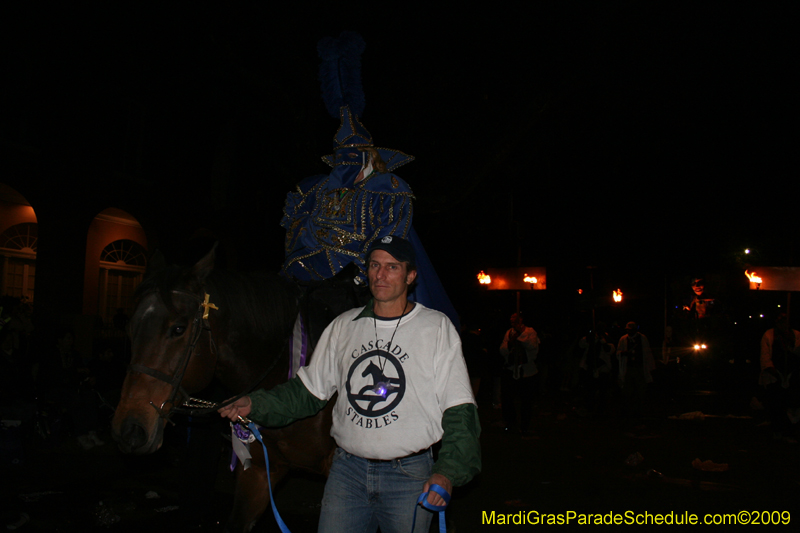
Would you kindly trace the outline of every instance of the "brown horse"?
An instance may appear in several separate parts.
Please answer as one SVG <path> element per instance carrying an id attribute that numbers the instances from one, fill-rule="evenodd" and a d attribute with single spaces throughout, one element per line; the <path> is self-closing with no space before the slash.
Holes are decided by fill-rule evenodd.
<path id="1" fill-rule="evenodd" d="M 241 274 L 214 270 L 214 250 L 190 269 L 164 265 L 162 258 L 154 257 L 145 279 L 137 289 L 137 306 L 129 325 L 132 344 L 132 359 L 112 425 L 114 437 L 123 452 L 137 454 L 153 453 L 161 447 L 165 424 L 188 396 L 205 388 L 215 377 L 234 394 L 241 395 L 260 387 L 270 388 L 286 380 L 289 364 L 287 340 L 298 312 L 298 288 L 275 274 Z M 282 428 L 264 430 L 262 434 L 268 449 L 273 488 L 291 469 L 299 468 L 327 476 L 335 446 L 330 434 L 332 401 L 329 406 L 316 415 Z M 226 530 L 233 532 L 250 531 L 269 504 L 269 488 L 261 446 L 252 445 L 253 466 L 245 470 L 238 464 L 234 505 Z"/>

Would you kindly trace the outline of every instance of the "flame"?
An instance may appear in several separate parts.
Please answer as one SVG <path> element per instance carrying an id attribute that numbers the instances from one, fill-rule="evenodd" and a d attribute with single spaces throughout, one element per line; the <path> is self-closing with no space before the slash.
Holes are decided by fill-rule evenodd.
<path id="1" fill-rule="evenodd" d="M 762 278 L 758 276 L 755 272 L 751 273 L 749 273 L 746 269 L 745 274 L 749 279 L 750 282 L 755 283 L 762 283 Z"/>
<path id="2" fill-rule="evenodd" d="M 488 275 L 483 272 L 485 271 L 481 271 L 477 276 L 478 279 L 480 284 L 482 284 L 487 285 L 491 283 L 491 277 Z"/>
<path id="3" fill-rule="evenodd" d="M 620 302 L 622 299 L 623 294 L 620 288 L 612 292 L 613 296 L 613 300 L 616 302 Z"/>
<path id="4" fill-rule="evenodd" d="M 583 293 L 582 289 L 578 289 L 577 292 L 578 290 L 578 294 L 582 294 Z"/>
<path id="5" fill-rule="evenodd" d="M 523 281 L 526 283 L 529 283 L 534 284 L 538 282 L 537 278 L 533 276 L 528 276 L 526 272 L 524 275 Z"/>

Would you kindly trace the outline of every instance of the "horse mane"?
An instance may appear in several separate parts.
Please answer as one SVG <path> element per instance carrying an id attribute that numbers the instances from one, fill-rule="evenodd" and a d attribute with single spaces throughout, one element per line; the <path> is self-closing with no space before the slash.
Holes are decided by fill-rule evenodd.
<path id="1" fill-rule="evenodd" d="M 293 284 L 276 273 L 264 272 L 241 272 L 229 270 L 204 270 L 199 267 L 202 262 L 192 267 L 158 264 L 150 270 L 134 292 L 137 300 L 145 294 L 155 291 L 171 313 L 177 313 L 172 297 L 172 290 L 182 290 L 198 294 L 201 298 L 203 292 L 210 294 L 210 301 L 220 309 L 211 311 L 219 314 L 219 318 L 228 320 L 231 344 L 235 344 L 246 337 L 254 337 L 262 341 L 270 341 L 271 345 L 289 333 L 297 315 L 298 309 L 296 290 Z"/>
<path id="2" fill-rule="evenodd" d="M 205 291 L 211 295 L 211 301 L 216 304 L 222 317 L 227 317 L 229 321 L 229 330 L 240 335 L 253 335 L 262 340 L 281 340 L 290 332 L 298 313 L 297 295 L 293 284 L 276 273 L 262 272 L 244 272 L 220 270 L 211 273 L 205 284 Z M 231 339 L 234 345 L 237 339 Z"/>

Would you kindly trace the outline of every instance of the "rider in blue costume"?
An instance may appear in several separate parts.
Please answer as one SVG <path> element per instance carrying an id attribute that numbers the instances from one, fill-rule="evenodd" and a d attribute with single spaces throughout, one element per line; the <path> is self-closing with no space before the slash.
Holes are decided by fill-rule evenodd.
<path id="1" fill-rule="evenodd" d="M 356 278 L 360 284 L 366 280 L 363 258 L 365 252 L 374 241 L 388 235 L 407 237 L 411 225 L 413 193 L 407 183 L 388 171 L 414 159 L 412 157 L 392 150 L 375 148 L 370 135 L 346 105 L 340 108 L 342 124 L 335 138 L 335 155 L 323 157 L 323 161 L 334 167 L 330 174 L 317 176 L 303 180 L 294 192 L 288 194 L 281 224 L 286 230 L 286 255 L 283 271 L 288 276 L 301 280 L 316 280 L 329 279 L 337 274 L 351 261 L 359 268 Z"/>
<path id="2" fill-rule="evenodd" d="M 366 283 L 365 253 L 373 242 L 389 235 L 397 235 L 410 241 L 415 249 L 420 282 L 411 295 L 411 300 L 445 313 L 458 328 L 458 318 L 412 225 L 414 195 L 407 183 L 391 172 L 415 158 L 399 151 L 374 146 L 372 137 L 358 118 L 365 104 L 360 84 L 360 57 L 365 45 L 360 36 L 346 32 L 338 39 L 323 39 L 318 48 L 322 61 L 320 72 L 327 109 L 331 115 L 340 119 L 341 124 L 334 138 L 334 154 L 322 158 L 333 170 L 327 175 L 318 175 L 301 181 L 295 190 L 287 194 L 282 225 L 286 230 L 284 275 L 302 282 L 331 279 L 351 263 L 355 264 L 353 279 L 358 286 Z"/>

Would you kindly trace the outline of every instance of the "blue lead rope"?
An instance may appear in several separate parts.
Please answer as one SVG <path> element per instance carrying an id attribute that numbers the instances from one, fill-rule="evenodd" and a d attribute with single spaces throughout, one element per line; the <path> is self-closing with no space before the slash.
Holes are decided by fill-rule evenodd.
<path id="1" fill-rule="evenodd" d="M 270 501 L 275 519 L 282 533 L 290 533 L 288 528 L 280 516 L 274 501 L 271 484 L 269 463 L 267 450 L 262 437 L 256 426 L 253 422 L 249 422 L 248 427 L 257 440 L 261 443 L 263 449 L 266 466 L 266 470 L 268 478 L 268 482 Z"/>
<path id="2" fill-rule="evenodd" d="M 419 497 L 415 509 L 412 524 L 412 533 L 413 533 L 416 519 L 416 512 L 419 505 L 431 511 L 439 513 L 439 529 L 440 533 L 446 533 L 445 509 L 449 503 L 451 496 L 447 491 L 437 484 L 431 484 L 429 492 L 423 492 Z M 437 492 L 445 501 L 445 505 L 438 506 L 430 504 L 427 500 L 430 491 Z"/>
<path id="3" fill-rule="evenodd" d="M 440 533 L 446 533 L 445 509 L 449 503 L 451 496 L 445 489 L 436 484 L 432 484 L 429 491 L 421 494 L 415 506 L 414 514 L 412 524 L 412 533 L 415 525 L 417 509 L 420 505 L 426 509 L 439 513 L 439 527 Z M 268 453 L 262 437 L 256 426 L 253 422 L 249 422 L 248 427 L 253 435 L 261 444 L 263 449 L 269 488 L 270 501 L 274 517 L 282 533 L 290 533 L 288 528 L 280 516 L 274 501 L 271 484 Z M 436 492 L 445 500 L 445 504 L 440 506 L 431 505 L 427 500 L 430 491 Z"/>

